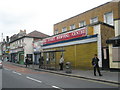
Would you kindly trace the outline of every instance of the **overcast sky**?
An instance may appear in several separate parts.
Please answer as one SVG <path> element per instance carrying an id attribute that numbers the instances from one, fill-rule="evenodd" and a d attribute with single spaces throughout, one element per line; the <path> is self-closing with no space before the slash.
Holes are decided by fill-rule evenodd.
<path id="1" fill-rule="evenodd" d="M 22 30 L 26 29 L 27 33 L 32 32 L 30 31 L 36 30 L 49 35 L 53 35 L 53 25 L 59 22 L 74 16 L 88 10 L 98 6 L 107 2 L 112 1 L 110 0 L 0 0 L 0 42 L 1 40 L 2 32 L 4 36 L 4 37 L 8 35 L 9 36 L 14 35 L 12 34 L 16 34 L 21 30 Z"/>

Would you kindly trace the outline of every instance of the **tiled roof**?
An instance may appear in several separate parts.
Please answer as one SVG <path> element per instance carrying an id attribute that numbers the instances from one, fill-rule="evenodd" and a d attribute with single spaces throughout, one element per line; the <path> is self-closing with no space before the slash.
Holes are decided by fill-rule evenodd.
<path id="1" fill-rule="evenodd" d="M 35 30 L 36 31 L 33 31 L 27 34 L 26 36 L 35 37 L 44 38 L 50 36 L 48 35 L 47 35 Z"/>

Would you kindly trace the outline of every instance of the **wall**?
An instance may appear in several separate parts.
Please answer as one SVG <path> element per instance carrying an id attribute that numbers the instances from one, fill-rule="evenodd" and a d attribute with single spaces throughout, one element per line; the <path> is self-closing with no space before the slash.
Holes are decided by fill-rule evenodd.
<path id="1" fill-rule="evenodd" d="M 107 45 L 106 40 L 107 40 L 114 37 L 115 35 L 115 31 L 113 27 L 110 27 L 106 25 L 101 25 L 101 37 L 102 43 L 102 47 L 106 47 Z"/>
<path id="2" fill-rule="evenodd" d="M 32 42 L 33 44 L 33 38 L 26 38 L 28 37 L 24 38 L 24 41 L 26 45 L 24 47 L 24 55 L 26 58 L 26 54 L 33 54 L 33 47 Z M 34 57 L 33 56 L 33 58 L 34 58 Z M 24 58 L 24 60 L 25 60 L 25 59 Z"/>
<path id="3" fill-rule="evenodd" d="M 120 34 L 120 18 L 119 20 L 115 20 L 115 24 L 114 22 L 115 26 L 115 36 L 119 36 Z"/>
<path id="4" fill-rule="evenodd" d="M 63 53 L 64 53 L 64 57 L 65 63 L 67 62 L 71 62 L 72 68 L 73 69 L 85 69 L 89 70 L 87 69 L 92 69 L 92 66 L 91 61 L 94 55 L 94 54 L 98 53 L 97 50 L 97 42 L 90 42 L 92 43 L 87 43 L 75 45 L 71 45 L 62 47 L 58 47 L 50 49 L 44 49 L 47 50 L 59 50 L 64 49 L 65 51 Z M 56 63 L 58 68 L 59 64 L 60 57 L 62 53 L 62 52 L 57 52 L 56 53 Z"/>
<path id="5" fill-rule="evenodd" d="M 69 26 L 73 24 L 75 24 L 76 28 L 80 27 L 79 26 L 80 21 L 86 21 L 86 25 L 90 24 L 90 19 L 97 16 L 98 17 L 98 21 L 104 22 L 104 15 L 105 13 L 113 11 L 113 17 L 114 19 L 119 18 L 120 18 L 119 16 L 118 3 L 116 2 L 110 2 L 112 3 L 108 3 L 104 5 L 102 5 L 99 7 L 93 9 L 85 12 L 81 14 L 75 16 L 71 18 L 65 20 L 54 25 L 54 30 L 56 30 L 56 28 L 59 32 L 60 33 L 63 27 L 67 27 L 67 30 L 70 30 L 70 27 Z"/>

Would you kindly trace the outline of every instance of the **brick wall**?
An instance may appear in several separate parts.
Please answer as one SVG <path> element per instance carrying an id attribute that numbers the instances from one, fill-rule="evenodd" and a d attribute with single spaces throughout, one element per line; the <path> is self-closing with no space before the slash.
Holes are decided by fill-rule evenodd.
<path id="1" fill-rule="evenodd" d="M 86 21 L 87 26 L 89 23 L 90 25 L 90 19 L 97 16 L 98 17 L 98 21 L 104 22 L 104 15 L 105 13 L 113 11 L 113 18 L 116 19 L 114 18 L 119 18 L 120 16 L 120 12 L 118 12 L 118 8 L 119 8 L 119 11 L 120 9 L 120 7 L 119 7 L 117 6 L 119 5 L 120 6 L 120 3 L 118 4 L 118 2 L 110 2 L 112 3 L 108 3 L 95 8 L 90 10 L 78 15 L 71 18 L 65 20 L 54 25 L 54 30 L 56 30 L 56 28 L 59 32 L 60 34 L 62 32 L 62 28 L 65 27 L 67 27 L 67 30 L 70 30 L 70 25 L 75 24 L 76 28 L 80 27 L 79 26 L 80 21 Z"/>
<path id="2" fill-rule="evenodd" d="M 102 44 L 103 48 L 105 46 L 107 46 L 106 41 L 107 40 L 114 37 L 115 36 L 115 32 L 114 28 L 104 25 L 101 24 L 101 34 Z"/>
<path id="3" fill-rule="evenodd" d="M 73 45 L 64 47 L 65 52 L 64 53 L 64 58 L 65 62 L 64 60 L 64 66 L 66 62 L 71 62 L 72 68 L 73 69 L 85 69 L 89 70 L 87 69 L 92 69 L 91 61 L 95 53 L 96 55 L 97 51 L 97 42 L 93 42 L 93 43 L 82 44 L 78 45 Z M 63 52 L 56 52 L 56 66 L 57 64 L 56 68 L 59 68 L 59 63 L 60 57 L 62 53 Z M 60 50 L 61 48 L 62 47 L 57 47 L 59 48 L 47 49 L 50 50 Z M 55 66 L 54 63 L 51 63 L 51 66 Z"/>

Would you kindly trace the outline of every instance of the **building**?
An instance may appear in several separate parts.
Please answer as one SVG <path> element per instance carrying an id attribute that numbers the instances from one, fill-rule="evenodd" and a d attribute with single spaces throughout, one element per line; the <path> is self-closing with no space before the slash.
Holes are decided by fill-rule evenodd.
<path id="1" fill-rule="evenodd" d="M 36 39 L 37 40 L 47 37 L 48 35 L 42 33 L 37 31 L 36 30 L 30 33 L 26 34 L 24 34 L 23 32 L 27 33 L 26 32 L 26 30 L 23 30 L 25 31 L 20 30 L 20 34 L 19 32 L 15 37 L 15 35 L 10 38 L 16 37 L 14 38 L 16 39 L 12 39 L 10 42 L 10 56 L 11 62 L 22 64 L 24 64 L 25 60 L 25 56 L 26 57 L 30 58 L 34 63 L 33 47 L 33 43 Z M 22 36 L 21 33 L 22 32 L 23 34 Z"/>
<path id="2" fill-rule="evenodd" d="M 113 20 L 115 21 L 114 25 L 115 23 L 115 37 L 113 38 L 111 38 L 105 42 L 108 44 L 109 48 L 109 56 L 110 60 L 109 58 L 110 61 L 109 66 L 110 64 L 110 69 L 113 70 L 120 70 L 120 18 Z"/>
<path id="3" fill-rule="evenodd" d="M 100 59 L 99 64 L 102 69 L 109 69 L 109 57 L 108 48 L 106 42 L 107 39 L 114 37 L 114 19 L 120 18 L 120 1 L 116 1 L 118 2 L 109 2 L 97 7 L 80 14 L 65 20 L 58 23 L 54 24 L 54 35 L 50 37 L 43 39 L 43 48 L 45 63 L 45 65 L 53 66 L 58 67 L 59 65 L 59 60 L 61 55 L 63 55 L 65 60 L 65 64 L 67 62 L 71 62 L 72 68 L 77 69 L 92 69 L 91 60 L 93 58 L 94 54 L 98 54 L 98 58 Z M 49 60 L 49 63 L 47 63 L 47 60 Z"/>
<path id="4" fill-rule="evenodd" d="M 9 59 L 9 36 L 6 36 L 6 41 L 4 38 L 2 42 L 0 42 L 0 59 L 4 61 L 8 61 Z"/>
<path id="5" fill-rule="evenodd" d="M 3 53 L 2 48 L 2 42 L 0 42 L 0 60 L 2 60 L 2 51 Z"/>

